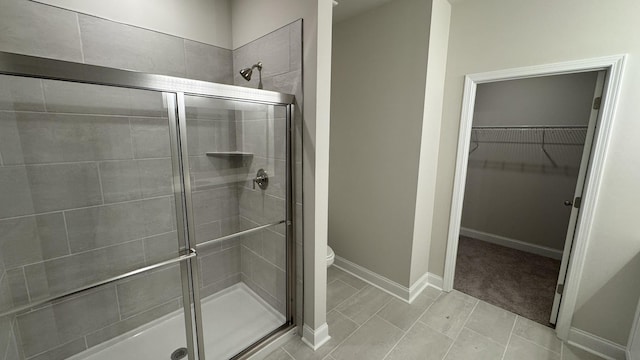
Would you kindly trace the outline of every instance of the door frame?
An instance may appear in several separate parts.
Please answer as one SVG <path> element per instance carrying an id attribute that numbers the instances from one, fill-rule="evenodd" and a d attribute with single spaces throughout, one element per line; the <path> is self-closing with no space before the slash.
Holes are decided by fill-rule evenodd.
<path id="1" fill-rule="evenodd" d="M 567 340 L 577 300 L 578 292 L 583 270 L 585 257 L 592 230 L 591 225 L 593 221 L 602 180 L 605 161 L 608 150 L 620 90 L 626 55 L 613 55 L 602 57 L 493 71 L 466 75 L 465 80 L 458 141 L 451 210 L 450 214 L 444 275 L 443 280 L 443 290 L 449 292 L 453 287 L 462 213 L 476 92 L 478 84 L 546 76 L 596 71 L 603 71 L 607 72 L 598 122 L 589 165 L 586 177 L 581 210 L 579 214 L 565 284 L 563 298 L 561 303 L 556 326 L 556 333 L 562 340 Z"/>

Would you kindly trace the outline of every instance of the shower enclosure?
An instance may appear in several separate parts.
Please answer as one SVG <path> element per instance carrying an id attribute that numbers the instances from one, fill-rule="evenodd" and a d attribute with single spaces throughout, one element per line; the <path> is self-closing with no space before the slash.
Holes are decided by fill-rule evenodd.
<path id="1" fill-rule="evenodd" d="M 293 329 L 295 311 L 295 261 L 292 201 L 291 123 L 293 95 L 158 75 L 153 75 L 0 52 L 0 338 L 4 359 L 225 359 L 246 357 L 275 337 Z"/>

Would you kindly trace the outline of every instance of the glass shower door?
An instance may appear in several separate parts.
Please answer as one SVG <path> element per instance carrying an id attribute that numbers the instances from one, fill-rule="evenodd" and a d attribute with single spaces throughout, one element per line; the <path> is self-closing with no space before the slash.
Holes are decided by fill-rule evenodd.
<path id="1" fill-rule="evenodd" d="M 173 162 L 167 102 L 174 100 L 174 94 L 14 76 L 0 76 L 0 315 L 0 348 L 14 359 L 34 358 L 65 359 L 71 357 L 97 359 L 168 359 L 173 351 L 187 346 L 185 322 L 182 310 L 184 292 L 180 262 L 169 263 L 184 254 L 179 243 L 175 196 Z M 104 280 L 167 261 L 167 265 L 101 285 Z M 45 301 L 79 289 L 85 290 L 55 301 Z"/>
<path id="2" fill-rule="evenodd" d="M 187 148 L 192 205 L 191 224 L 198 254 L 199 294 L 201 301 L 204 350 L 208 359 L 229 359 L 287 323 L 287 254 L 287 205 L 288 152 L 286 107 L 186 95 L 184 99 L 187 136 Z"/>

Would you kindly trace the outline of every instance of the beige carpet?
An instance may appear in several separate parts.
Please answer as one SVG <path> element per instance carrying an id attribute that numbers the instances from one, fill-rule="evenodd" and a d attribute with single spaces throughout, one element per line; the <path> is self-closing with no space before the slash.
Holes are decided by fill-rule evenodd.
<path id="1" fill-rule="evenodd" d="M 461 235 L 458 250 L 454 285 L 455 289 L 547 326 L 551 326 L 548 321 L 552 307 L 555 288 L 561 261 L 465 237 Z"/>

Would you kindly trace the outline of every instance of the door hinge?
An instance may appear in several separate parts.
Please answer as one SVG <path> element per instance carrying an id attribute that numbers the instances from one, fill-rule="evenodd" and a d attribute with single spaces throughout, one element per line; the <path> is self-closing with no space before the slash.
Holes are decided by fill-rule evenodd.
<path id="1" fill-rule="evenodd" d="M 578 208 L 579 209 L 581 205 L 581 197 L 576 197 L 574 200 L 573 204 L 574 208 Z"/>
<path id="2" fill-rule="evenodd" d="M 603 97 L 596 97 L 594 100 L 593 105 L 593 109 L 597 110 L 600 109 L 602 98 Z"/>
<path id="3" fill-rule="evenodd" d="M 556 293 L 562 295 L 564 288 L 564 284 L 557 284 Z"/>

